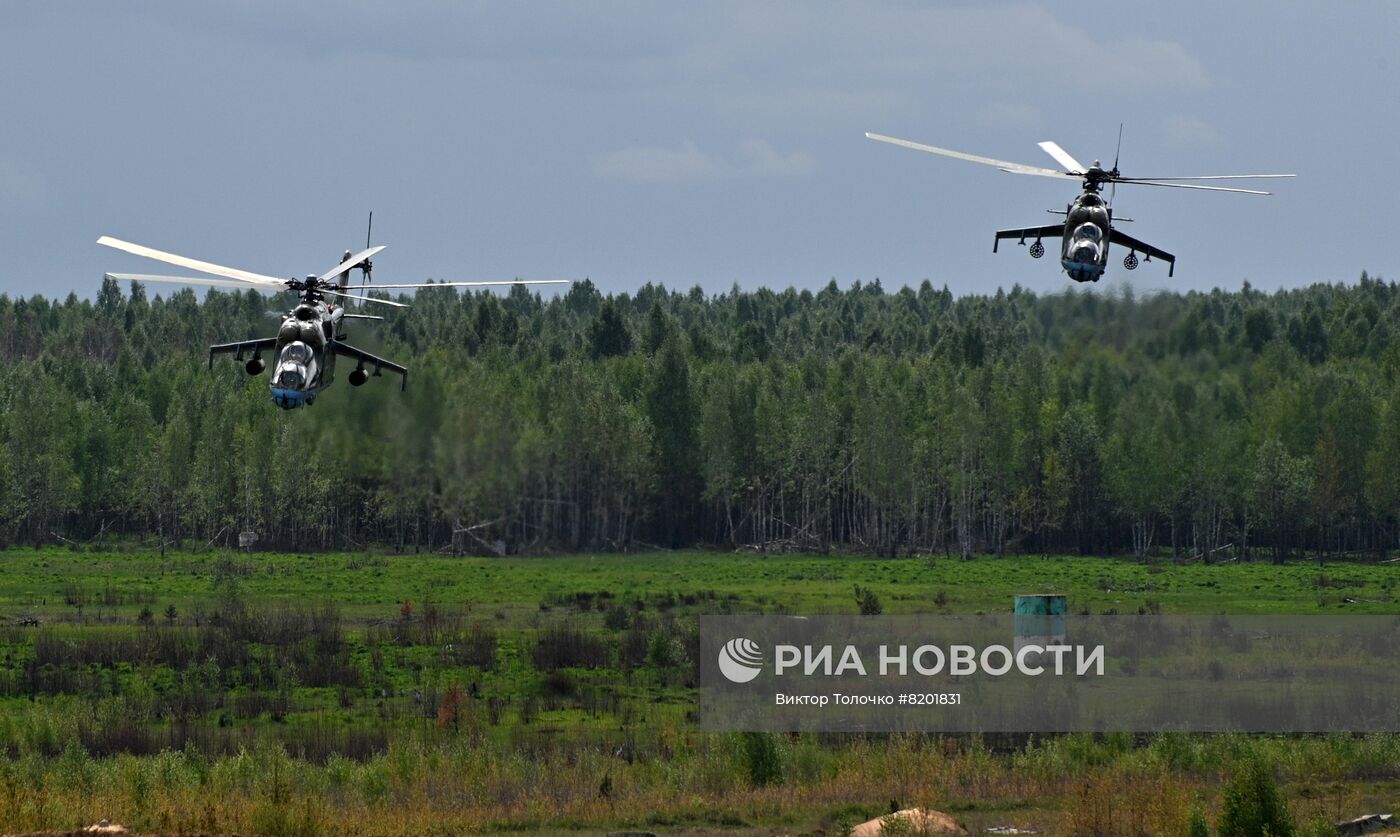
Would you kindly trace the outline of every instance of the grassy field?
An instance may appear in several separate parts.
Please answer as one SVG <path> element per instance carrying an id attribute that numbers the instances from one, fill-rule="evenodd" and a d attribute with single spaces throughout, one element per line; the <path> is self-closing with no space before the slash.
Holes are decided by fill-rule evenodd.
<path id="1" fill-rule="evenodd" d="M 694 552 L 587 555 L 539 558 L 457 558 L 434 555 L 170 553 L 164 560 L 152 553 L 83 553 L 52 549 L 0 552 L 0 613 L 12 619 L 25 614 L 54 619 L 77 613 L 68 596 L 82 597 L 87 615 L 135 616 L 143 602 L 191 610 L 197 603 L 214 604 L 221 579 L 236 580 L 246 595 L 265 601 L 333 601 L 351 618 L 393 617 L 404 598 L 450 604 L 514 621 L 527 617 L 553 598 L 605 591 L 624 601 L 713 594 L 737 612 L 853 613 L 852 585 L 875 588 L 889 613 L 1008 611 L 1015 593 L 1063 592 L 1072 611 L 1130 613 L 1151 606 L 1165 613 L 1396 613 L 1395 592 L 1400 566 L 1304 561 L 1279 566 L 1267 562 L 1171 565 L 1085 557 L 985 557 L 970 561 L 943 558 L 877 559 L 851 556 Z"/>
<path id="2" fill-rule="evenodd" d="M 1395 613 L 1394 588 L 1400 565 L 1231 563 L 1209 566 L 1073 557 L 907 558 L 696 552 L 483 559 L 433 555 L 90 552 L 49 549 L 0 552 L 0 750 L 0 825 L 11 828 L 73 828 L 107 816 L 142 828 L 276 834 L 406 833 L 619 828 L 829 833 L 898 805 L 922 804 L 953 811 L 969 826 L 1021 825 L 1049 833 L 1182 834 L 1193 808 L 1215 817 L 1223 782 L 1242 759 L 1259 757 L 1275 768 L 1299 822 L 1391 808 L 1400 793 L 1400 737 L 1289 738 L 1251 736 L 1063 736 L 1050 739 L 712 735 L 695 727 L 696 616 L 711 613 L 856 613 L 855 586 L 874 589 L 886 613 L 1008 612 L 1016 592 L 1064 592 L 1074 613 Z"/>

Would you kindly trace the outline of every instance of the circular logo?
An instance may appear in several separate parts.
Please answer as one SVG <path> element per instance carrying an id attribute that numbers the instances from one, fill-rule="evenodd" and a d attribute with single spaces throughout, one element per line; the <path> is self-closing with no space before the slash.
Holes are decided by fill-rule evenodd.
<path id="1" fill-rule="evenodd" d="M 759 646 L 754 642 L 746 638 L 734 638 L 724 645 L 719 653 L 718 662 L 721 673 L 729 680 L 736 683 L 746 683 L 754 679 L 761 672 L 762 656 Z"/>

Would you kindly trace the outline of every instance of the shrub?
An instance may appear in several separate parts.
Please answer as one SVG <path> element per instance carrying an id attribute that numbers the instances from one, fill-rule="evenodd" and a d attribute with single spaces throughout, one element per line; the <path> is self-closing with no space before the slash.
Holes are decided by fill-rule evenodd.
<path id="1" fill-rule="evenodd" d="M 543 683 L 543 690 L 545 694 L 557 697 L 569 697 L 575 695 L 579 689 L 576 679 L 567 671 L 557 670 L 546 674 Z"/>
<path id="2" fill-rule="evenodd" d="M 610 630 L 618 631 L 625 630 L 631 625 L 632 619 L 632 610 L 626 607 L 611 607 L 604 612 L 603 622 L 606 628 Z"/>
<path id="3" fill-rule="evenodd" d="M 607 644 L 601 639 L 574 628 L 558 625 L 546 629 L 541 634 L 533 650 L 533 658 L 537 669 L 547 672 L 560 668 L 599 668 L 607 666 L 611 661 Z"/>
<path id="4" fill-rule="evenodd" d="M 437 724 L 439 728 L 452 728 L 455 732 L 459 727 L 466 701 L 465 695 L 460 685 L 454 682 L 447 687 L 437 713 Z"/>
<path id="5" fill-rule="evenodd" d="M 854 595 L 860 614 L 868 616 L 880 615 L 883 609 L 881 601 L 873 589 L 857 585 L 854 589 Z"/>
<path id="6" fill-rule="evenodd" d="M 771 734 L 759 732 L 747 732 L 742 734 L 743 740 L 745 761 L 750 780 L 757 787 L 781 783 L 783 776 L 781 754 L 775 739 Z"/>
<path id="7" fill-rule="evenodd" d="M 1187 832 L 1187 837 L 1210 837 L 1210 830 L 1204 814 L 1200 808 L 1197 807 L 1192 810 Z"/>
<path id="8" fill-rule="evenodd" d="M 1279 796 L 1271 770 L 1259 758 L 1248 758 L 1238 764 L 1226 788 L 1217 830 L 1220 837 L 1292 837 L 1294 830 L 1290 815 Z"/>

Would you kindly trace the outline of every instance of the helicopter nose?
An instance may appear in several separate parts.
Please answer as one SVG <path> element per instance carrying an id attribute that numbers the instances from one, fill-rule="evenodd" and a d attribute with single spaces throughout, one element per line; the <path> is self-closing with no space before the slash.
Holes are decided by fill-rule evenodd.
<path id="1" fill-rule="evenodd" d="M 276 387 L 270 387 L 273 400 L 278 407 L 287 410 L 295 409 L 309 403 L 304 392 L 299 390 Z"/>

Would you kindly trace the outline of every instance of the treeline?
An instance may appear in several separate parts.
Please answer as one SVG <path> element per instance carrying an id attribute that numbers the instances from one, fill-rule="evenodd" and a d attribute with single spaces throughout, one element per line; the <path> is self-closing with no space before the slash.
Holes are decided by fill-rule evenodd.
<path id="1" fill-rule="evenodd" d="M 342 380 L 309 409 L 287 413 L 272 406 L 264 384 L 227 359 L 205 369 L 207 344 L 271 333 L 289 299 L 212 291 L 202 302 L 188 289 L 163 298 L 107 281 L 95 300 L 0 299 L 0 543 L 91 542 L 120 536 L 165 545 L 237 544 L 240 532 L 256 533 L 258 546 L 283 549 L 391 547 L 516 552 L 709 544 L 737 547 L 871 550 L 882 554 L 1059 551 L 1172 554 L 1209 560 L 1300 552 L 1378 558 L 1400 538 L 1400 348 L 1400 287 L 1362 275 L 1360 282 L 1266 294 L 1250 289 L 1136 297 L 1077 291 L 1040 296 L 1021 290 L 958 298 L 929 284 L 888 293 L 877 283 L 812 291 L 681 293 L 648 284 L 635 294 L 604 297 L 587 281 L 547 301 L 519 287 L 504 296 L 430 289 L 377 325 L 354 323 L 350 340 L 410 366 L 407 392 L 385 376 L 356 391 Z"/>

